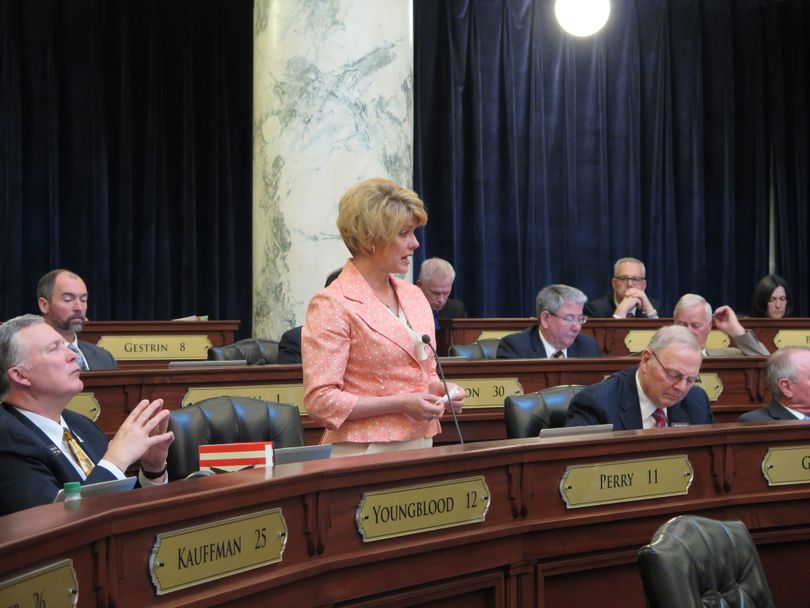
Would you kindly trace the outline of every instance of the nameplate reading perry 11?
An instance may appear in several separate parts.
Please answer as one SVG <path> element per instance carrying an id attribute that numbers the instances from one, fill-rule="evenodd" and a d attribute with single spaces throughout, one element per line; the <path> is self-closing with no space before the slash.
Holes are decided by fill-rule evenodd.
<path id="1" fill-rule="evenodd" d="M 480 522 L 484 521 L 490 502 L 490 493 L 483 476 L 472 477 L 363 493 L 356 514 L 356 524 L 364 542 L 370 542 Z"/>
<path id="2" fill-rule="evenodd" d="M 208 336 L 202 335 L 156 334 L 158 335 L 103 335 L 98 342 L 98 346 L 107 349 L 117 360 L 124 361 L 157 360 L 207 360 L 207 354 L 212 345 Z"/>
<path id="3" fill-rule="evenodd" d="M 72 608 L 78 605 L 78 585 L 74 568 L 71 559 L 66 559 L 55 563 L 39 568 L 0 582 L 0 606 L 4 607 L 31 608 Z"/>
<path id="4" fill-rule="evenodd" d="M 156 541 L 153 547 L 149 565 L 151 577 L 158 595 L 162 595 L 264 566 L 281 561 L 287 540 L 287 528 L 280 507 L 244 516 L 236 517 L 156 535 Z"/>
<path id="5" fill-rule="evenodd" d="M 763 474 L 770 486 L 788 485 L 810 483 L 810 445 L 803 446 L 770 448 L 763 459 L 761 466 Z"/>
<path id="6" fill-rule="evenodd" d="M 653 458 L 594 464 L 567 466 L 560 482 L 560 495 L 569 509 L 652 499 L 687 494 L 695 473 L 686 454 L 661 458 Z"/>

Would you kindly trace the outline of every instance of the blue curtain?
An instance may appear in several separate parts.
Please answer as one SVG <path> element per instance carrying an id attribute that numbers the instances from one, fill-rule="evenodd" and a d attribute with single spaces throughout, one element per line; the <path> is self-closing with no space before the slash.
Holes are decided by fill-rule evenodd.
<path id="1" fill-rule="evenodd" d="M 563 34 L 554 17 L 552 0 L 415 0 L 415 188 L 427 203 L 431 219 L 422 236 L 419 258 L 438 256 L 450 260 L 457 269 L 456 293 L 473 316 L 533 315 L 536 291 L 547 283 L 560 282 L 578 286 L 594 299 L 608 289 L 614 259 L 634 255 L 647 263 L 648 292 L 661 303 L 660 312 L 668 314 L 682 293 L 699 292 L 715 305 L 730 304 L 747 311 L 755 283 L 768 269 L 768 225 L 772 138 L 785 103 L 794 110 L 785 125 L 783 150 L 792 165 L 786 200 L 779 191 L 780 269 L 794 285 L 806 284 L 807 110 L 807 11 L 800 0 L 613 0 L 608 26 L 593 38 L 579 39 Z M 796 268 L 786 262 L 787 251 L 802 243 Z M 807 297 L 794 299 L 795 311 L 806 315 Z M 782 38 L 787 25 L 795 31 L 789 43 Z M 778 44 L 792 60 L 780 63 Z M 776 99 L 790 90 L 789 99 Z"/>
<path id="2" fill-rule="evenodd" d="M 0 319 L 35 310 L 35 285 L 40 276 L 53 267 L 68 267 L 83 276 L 90 290 L 89 315 L 91 319 L 161 319 L 205 313 L 215 319 L 242 319 L 242 334 L 251 333 L 251 204 L 252 0 L 149 0 L 139 1 L 79 0 L 0 0 L 0 221 L 4 227 L 0 263 Z"/>

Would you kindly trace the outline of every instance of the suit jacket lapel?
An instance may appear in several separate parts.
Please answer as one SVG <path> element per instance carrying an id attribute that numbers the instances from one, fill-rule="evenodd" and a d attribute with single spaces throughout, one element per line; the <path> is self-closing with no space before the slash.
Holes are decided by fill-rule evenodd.
<path id="1" fill-rule="evenodd" d="M 545 347 L 539 335 L 539 325 L 536 325 L 531 328 L 530 341 L 532 352 L 535 358 L 547 358 Z"/>
<path id="2" fill-rule="evenodd" d="M 797 418 L 789 411 L 783 406 L 775 401 L 772 400 L 768 405 L 768 410 L 770 414 L 774 419 L 779 420 L 796 420 Z"/>
<path id="3" fill-rule="evenodd" d="M 667 416 L 671 427 L 672 423 L 691 423 L 686 413 L 683 409 L 680 403 L 667 408 Z"/>
<path id="4" fill-rule="evenodd" d="M 63 468 L 67 477 L 71 477 L 80 482 L 81 478 L 70 461 L 64 454 L 61 447 L 54 444 L 43 431 L 36 426 L 32 421 L 8 404 L 4 404 L 5 409 L 18 420 L 41 441 L 44 447 L 54 455 Z"/>
<path id="5" fill-rule="evenodd" d="M 621 380 L 620 418 L 624 429 L 643 429 L 643 424 L 640 408 L 640 402 L 635 381 L 635 375 L 638 368 L 635 367 L 625 372 L 620 372 Z"/>
<path id="6" fill-rule="evenodd" d="M 380 302 L 364 278 L 350 260 L 344 269 L 339 278 L 344 297 L 357 303 L 357 313 L 370 329 L 401 348 L 413 359 L 418 362 L 414 352 L 414 342 L 402 323 Z M 407 318 L 410 302 L 404 302 L 397 291 L 397 295 L 401 307 Z"/>

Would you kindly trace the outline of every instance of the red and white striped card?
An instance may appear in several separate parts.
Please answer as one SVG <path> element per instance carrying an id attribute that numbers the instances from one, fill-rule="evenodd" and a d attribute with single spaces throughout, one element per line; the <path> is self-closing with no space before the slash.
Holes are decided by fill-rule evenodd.
<path id="1" fill-rule="evenodd" d="M 199 445 L 199 460 L 200 470 L 209 470 L 214 469 L 229 471 L 234 471 L 253 466 L 273 466 L 272 442 L 252 442 L 204 445 Z"/>

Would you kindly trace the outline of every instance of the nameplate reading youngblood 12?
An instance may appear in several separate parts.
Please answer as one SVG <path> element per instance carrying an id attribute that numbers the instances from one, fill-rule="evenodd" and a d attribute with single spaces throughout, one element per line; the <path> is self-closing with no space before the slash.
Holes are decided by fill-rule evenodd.
<path id="1" fill-rule="evenodd" d="M 788 485 L 810 483 L 810 445 L 779 448 L 770 448 L 763 459 L 761 467 L 764 476 L 770 486 Z"/>
<path id="2" fill-rule="evenodd" d="M 73 397 L 68 403 L 66 407 L 72 411 L 81 414 L 95 422 L 98 418 L 102 408 L 92 392 L 80 392 Z"/>
<path id="3" fill-rule="evenodd" d="M 158 595 L 162 595 L 257 568 L 280 561 L 287 542 L 287 528 L 281 510 L 277 508 L 249 515 L 227 519 L 157 535 L 150 559 L 150 574 Z"/>
<path id="4" fill-rule="evenodd" d="M 303 405 L 304 389 L 303 384 L 290 384 L 286 385 L 260 385 L 238 386 L 208 387 L 191 387 L 182 399 L 181 406 L 185 407 L 209 398 L 221 396 L 231 396 L 248 397 L 263 400 L 297 405 L 302 415 L 306 413 Z"/>
<path id="5" fill-rule="evenodd" d="M 356 511 L 356 524 L 364 542 L 376 541 L 475 523 L 484 521 L 490 502 L 490 493 L 483 476 L 473 477 L 364 493 Z"/>
<path id="6" fill-rule="evenodd" d="M 0 582 L 0 607 L 5 608 L 71 608 L 77 606 L 78 600 L 78 586 L 72 560 L 67 559 L 39 568 Z"/>
<path id="7" fill-rule="evenodd" d="M 448 382 L 455 383 L 464 388 L 465 392 L 464 408 L 503 408 L 505 396 L 523 395 L 523 388 L 518 379 L 514 378 L 488 378 L 476 379 L 472 378 L 454 379 L 448 379 Z"/>
<path id="8" fill-rule="evenodd" d="M 105 348 L 118 360 L 123 361 L 158 360 L 207 360 L 207 354 L 212 345 L 208 337 L 204 335 L 159 334 L 159 335 L 111 335 L 102 336 L 98 342 L 98 346 Z"/>
<path id="9" fill-rule="evenodd" d="M 686 454 L 666 457 L 584 465 L 574 465 L 567 467 L 560 482 L 560 494 L 569 509 L 652 499 L 687 494 L 693 479 L 693 469 Z"/>

